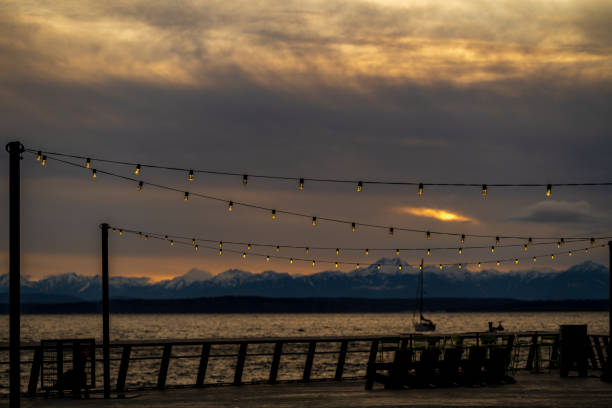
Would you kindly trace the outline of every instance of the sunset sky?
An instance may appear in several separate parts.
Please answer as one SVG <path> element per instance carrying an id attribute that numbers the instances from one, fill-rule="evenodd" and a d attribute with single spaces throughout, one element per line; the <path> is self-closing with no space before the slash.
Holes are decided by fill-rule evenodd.
<path id="1" fill-rule="evenodd" d="M 187 168 L 306 177 L 368 179 L 433 183 L 538 183 L 607 182 L 612 180 L 612 2 L 583 0 L 531 1 L 257 1 L 4 1 L 0 7 L 0 132 L 4 143 L 18 139 L 28 148 Z M 269 214 L 238 207 L 228 213 L 225 203 L 192 199 L 185 203 L 181 194 L 155 190 L 100 175 L 95 181 L 86 171 L 50 162 L 44 168 L 29 154 L 22 161 L 23 274 L 36 278 L 68 272 L 90 275 L 99 273 L 100 222 L 145 231 L 223 240 L 316 246 L 372 248 L 459 246 L 458 239 L 398 232 L 391 238 L 386 231 L 319 222 L 315 229 L 308 220 L 281 215 L 273 221 Z M 366 185 L 360 194 L 354 186 L 310 183 L 300 192 L 295 182 L 251 179 L 245 188 L 239 177 L 197 175 L 191 184 L 184 173 L 145 169 L 137 178 L 195 192 L 268 207 L 384 225 L 466 233 L 469 244 L 493 245 L 491 240 L 469 238 L 469 234 L 577 236 L 612 235 L 612 187 L 555 188 L 548 199 L 543 188 L 489 189 L 486 200 L 477 188 L 429 187 L 420 198 L 415 187 Z M 297 274 L 328 270 L 331 266 L 265 260 L 168 245 L 115 233 L 110 242 L 111 274 L 166 279 L 196 268 L 216 274 L 232 267 L 258 273 L 267 269 Z M 510 249 L 491 254 L 484 250 L 400 254 L 405 262 L 433 264 L 524 256 L 522 250 Z M 564 268 L 587 259 L 608 265 L 607 248 L 589 254 L 501 266 L 500 270 Z M 3 231 L 8 231 L 8 155 L 2 154 L 0 183 Z M 282 255 L 336 260 L 334 252 L 283 251 Z M 337 259 L 368 264 L 389 253 L 343 255 Z M 8 272 L 8 233 L 1 236 L 0 273 Z M 96 168 L 133 176 L 133 168 L 93 163 Z M 535 254 L 559 251 L 553 246 L 529 249 Z"/>

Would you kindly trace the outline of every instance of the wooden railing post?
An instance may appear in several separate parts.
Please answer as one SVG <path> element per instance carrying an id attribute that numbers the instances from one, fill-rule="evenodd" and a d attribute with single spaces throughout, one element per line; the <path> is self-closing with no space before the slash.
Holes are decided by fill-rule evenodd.
<path id="1" fill-rule="evenodd" d="M 211 347 L 210 343 L 203 343 L 200 360 L 196 382 L 196 386 L 200 387 L 204 385 L 205 378 L 207 369 L 210 351 Z"/>
<path id="2" fill-rule="evenodd" d="M 240 385 L 242 382 L 242 377 L 247 351 L 248 343 L 243 341 L 240 345 L 239 352 L 237 358 L 235 373 L 234 378 L 234 385 Z"/>
<path id="3" fill-rule="evenodd" d="M 159 374 L 158 378 L 157 389 L 161 390 L 165 389 L 167 375 L 172 348 L 172 344 L 165 344 L 164 348 L 161 361 Z"/>
<path id="4" fill-rule="evenodd" d="M 32 363 L 30 376 L 28 386 L 28 396 L 35 396 L 36 393 L 39 376 L 41 370 L 42 358 L 42 346 L 40 346 L 35 348 L 33 355 L 33 359 Z"/>
<path id="5" fill-rule="evenodd" d="M 63 383 L 64 385 L 63 376 L 64 369 L 63 366 L 64 359 L 63 342 L 58 340 L 56 351 L 56 361 L 57 379 L 57 383 L 59 387 L 58 391 L 61 397 L 62 395 L 63 397 L 64 391 Z"/>
<path id="6" fill-rule="evenodd" d="M 277 380 L 279 366 L 282 353 L 283 345 L 283 341 L 277 341 L 275 345 L 273 357 L 270 370 L 269 381 L 270 384 L 276 384 Z"/>
<path id="7" fill-rule="evenodd" d="M 341 342 L 341 345 L 338 357 L 338 363 L 337 361 L 336 371 L 334 379 L 337 381 L 341 381 L 344 370 L 345 361 L 348 348 L 348 342 L 349 341 L 345 340 Z"/>
<path id="8" fill-rule="evenodd" d="M 311 373 L 314 360 L 315 353 L 317 341 L 311 341 L 309 344 L 306 360 L 304 368 L 303 378 L 303 382 L 309 382 L 310 380 Z"/>
<path id="9" fill-rule="evenodd" d="M 129 364 L 131 352 L 131 345 L 124 345 L 122 350 L 122 354 L 118 373 L 117 380 L 116 388 L 117 392 L 121 393 L 125 390 L 125 386 Z"/>
<path id="10" fill-rule="evenodd" d="M 380 340 L 376 339 L 371 341 L 371 346 L 368 361 L 366 369 L 366 384 L 365 389 L 370 391 L 373 387 L 374 381 L 374 374 L 376 371 L 374 365 L 376 362 L 376 358 L 378 351 L 379 341 Z M 412 348 L 412 335 L 410 342 Z"/>

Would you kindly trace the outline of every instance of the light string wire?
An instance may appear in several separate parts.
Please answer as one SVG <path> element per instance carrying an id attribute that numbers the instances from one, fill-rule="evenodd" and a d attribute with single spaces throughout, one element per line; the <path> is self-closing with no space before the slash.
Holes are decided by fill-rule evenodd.
<path id="1" fill-rule="evenodd" d="M 399 252 L 403 251 L 410 252 L 426 252 L 428 256 L 435 251 L 461 251 L 477 249 L 491 249 L 490 245 L 438 247 L 397 247 L 375 248 L 333 246 L 333 247 L 312 246 L 301 244 L 273 243 L 263 243 L 255 241 L 237 241 L 205 238 L 201 238 L 196 236 L 189 237 L 184 235 L 166 234 L 126 228 L 115 228 L 123 232 L 135 234 L 148 237 L 166 237 L 178 240 L 191 240 L 192 244 L 203 242 L 208 243 L 218 243 L 224 245 L 234 245 L 238 246 L 270 248 L 297 249 L 312 251 L 317 250 L 344 252 L 353 252 L 357 251 L 364 252 Z M 503 248 L 513 248 L 522 247 L 525 251 L 531 246 L 559 245 L 560 241 L 548 241 L 546 242 L 536 242 L 529 244 L 502 244 L 494 246 L 495 250 Z M 568 244 L 589 241 L 594 247 L 597 240 L 585 239 L 569 239 L 564 242 Z M 608 237 L 599 237 L 600 240 L 612 238 L 612 236 Z"/>
<path id="2" fill-rule="evenodd" d="M 190 246 L 198 250 L 201 248 L 219 251 L 220 256 L 226 252 L 240 254 L 245 259 L 252 256 L 266 259 L 268 262 L 272 259 L 288 260 L 291 264 L 295 262 L 305 262 L 312 263 L 313 267 L 317 264 L 332 264 L 337 268 L 341 265 L 348 265 L 355 266 L 358 270 L 362 266 L 366 268 L 388 266 L 390 265 L 398 267 L 401 271 L 402 266 L 415 267 L 422 267 L 419 265 L 416 266 L 402 261 L 394 263 L 383 262 L 377 263 L 361 264 L 360 262 L 322 259 L 317 259 L 265 254 L 254 251 L 247 252 L 235 249 L 224 249 L 212 246 L 203 246 L 179 239 L 170 241 L 169 236 L 164 236 L 150 235 L 148 238 L 164 241 L 169 241 L 172 246 L 176 244 L 186 246 Z M 535 255 L 523 256 L 481 261 L 473 261 L 449 263 L 439 263 L 438 268 L 459 267 L 476 265 L 479 267 L 484 264 L 495 264 L 499 265 L 510 262 L 518 264 L 519 260 L 531 259 L 534 263 L 539 258 L 551 257 L 553 261 L 555 257 L 566 254 L 570 256 L 581 251 L 588 254 L 593 249 L 605 248 L 608 244 L 599 244 L 599 245 L 588 247 L 576 248 L 561 252 L 543 253 Z M 121 236 L 124 232 L 130 234 L 139 234 L 132 230 L 115 227 L 110 227 L 114 232 L 120 231 Z M 427 266 L 437 266 L 432 263 Z"/>
<path id="3" fill-rule="evenodd" d="M 323 178 L 305 177 L 299 177 L 279 175 L 252 174 L 227 171 L 196 169 L 191 169 L 173 166 L 168 166 L 153 164 L 124 161 L 72 154 L 31 149 L 25 149 L 30 153 L 50 155 L 61 157 L 99 162 L 104 163 L 128 166 L 140 169 L 146 168 L 167 170 L 181 172 L 188 172 L 204 174 L 228 176 L 243 177 L 277 180 L 296 181 L 302 183 L 309 182 L 359 184 L 363 187 L 364 184 L 378 185 L 432 186 L 473 187 L 480 187 L 484 186 L 495 187 L 529 187 L 592 186 L 612 186 L 612 182 L 550 183 L 450 183 L 428 182 L 388 181 L 383 180 Z"/>
<path id="4" fill-rule="evenodd" d="M 84 165 L 55 157 L 51 155 L 42 157 L 42 165 L 48 160 L 55 161 L 70 166 L 87 170 L 91 170 L 94 178 L 99 174 L 103 174 L 126 181 L 137 183 L 139 189 L 146 185 L 151 187 L 183 194 L 186 201 L 189 197 L 195 197 L 220 202 L 228 203 L 230 209 L 234 206 L 239 206 L 268 212 L 275 216 L 281 214 L 304 218 L 320 221 L 332 222 L 351 226 L 354 232 L 357 226 L 367 228 L 388 230 L 391 236 L 394 231 L 399 231 L 426 234 L 428 240 L 434 235 L 462 237 L 463 238 L 484 238 L 495 239 L 497 245 L 501 239 L 512 239 L 525 240 L 530 242 L 534 240 L 550 240 L 559 239 L 561 243 L 565 240 L 594 240 L 603 239 L 600 237 L 568 237 L 562 238 L 546 236 L 519 236 L 503 235 L 467 234 L 443 231 L 439 231 L 401 227 L 395 227 L 384 225 L 358 222 L 335 218 L 327 217 L 320 217 L 294 211 L 270 208 L 255 204 L 227 199 L 200 193 L 186 191 L 182 189 L 151 182 L 146 182 L 142 180 L 118 174 L 105 170 L 93 168 L 89 168 Z M 26 152 L 30 153 L 39 157 L 32 149 L 26 149 Z"/>

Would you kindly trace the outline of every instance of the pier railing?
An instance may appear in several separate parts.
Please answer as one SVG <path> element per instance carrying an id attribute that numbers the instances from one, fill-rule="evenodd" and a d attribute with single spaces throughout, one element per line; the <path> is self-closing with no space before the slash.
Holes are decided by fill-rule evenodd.
<path id="1" fill-rule="evenodd" d="M 380 336 L 209 339 L 185 340 L 116 341 L 111 344 L 111 375 L 114 391 L 121 393 L 127 390 L 144 389 L 163 389 L 167 387 L 197 387 L 225 384 L 234 384 L 327 381 L 364 378 L 368 362 L 393 359 L 393 352 L 400 348 L 423 349 L 427 347 L 467 347 L 478 345 L 495 345 L 508 347 L 511 371 L 524 370 L 540 372 L 558 368 L 559 332 L 522 332 L 517 333 L 476 333 L 450 334 L 409 334 Z M 23 344 L 22 349 L 22 389 L 31 396 L 41 392 L 40 377 L 43 360 L 43 350 L 41 344 Z M 587 353 L 590 369 L 600 370 L 606 362 L 609 336 L 592 334 L 588 336 L 589 345 Z M 8 346 L 0 343 L 0 393 L 8 393 Z M 102 360 L 97 357 L 95 371 L 98 377 L 93 379 L 96 390 L 101 388 Z M 64 370 L 71 368 L 72 362 L 68 353 L 62 358 Z M 96 356 L 100 357 L 102 353 L 97 351 Z"/>

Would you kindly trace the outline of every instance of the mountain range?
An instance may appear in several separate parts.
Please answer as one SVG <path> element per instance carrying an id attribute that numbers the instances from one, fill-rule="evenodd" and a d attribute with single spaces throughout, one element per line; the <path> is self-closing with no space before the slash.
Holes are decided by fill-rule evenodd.
<path id="1" fill-rule="evenodd" d="M 375 264 L 385 264 L 380 271 L 374 266 L 348 272 L 330 271 L 298 276 L 272 271 L 253 273 L 232 268 L 215 276 L 205 271 L 194 269 L 176 278 L 152 283 L 149 278 L 111 277 L 109 281 L 111 297 L 117 299 L 185 299 L 226 296 L 256 296 L 272 298 L 332 298 L 336 297 L 386 299 L 415 298 L 418 279 L 418 270 L 410 267 L 405 267 L 399 272 L 397 265 L 404 262 L 396 258 L 390 259 L 382 258 Z M 427 297 L 446 298 L 502 298 L 526 300 L 608 299 L 609 271 L 607 267 L 593 262 L 586 262 L 562 271 L 539 271 L 501 272 L 494 270 L 470 271 L 463 269 L 446 269 L 442 271 L 432 266 L 425 268 L 425 293 Z M 68 273 L 46 277 L 36 282 L 22 277 L 22 303 L 62 303 L 100 300 L 101 293 L 100 277 Z M 0 275 L 0 303 L 8 303 L 8 274 Z"/>

